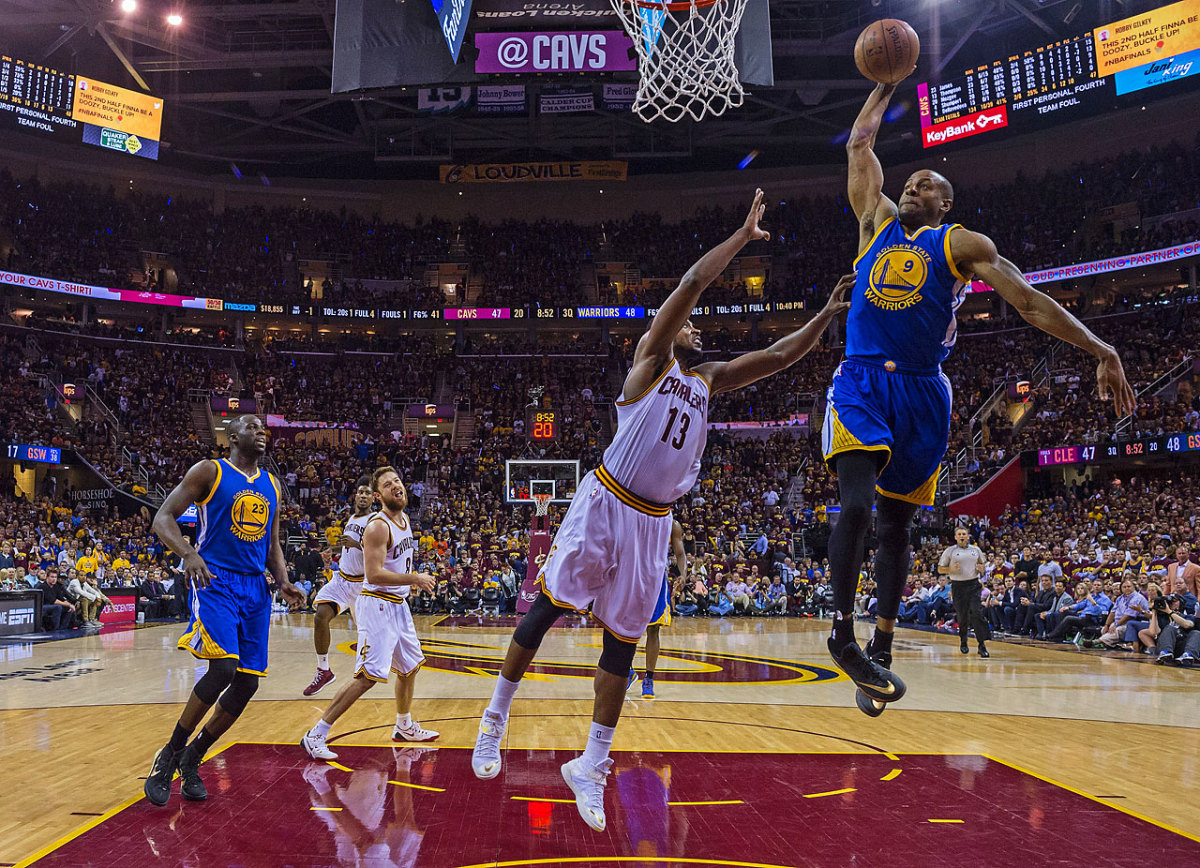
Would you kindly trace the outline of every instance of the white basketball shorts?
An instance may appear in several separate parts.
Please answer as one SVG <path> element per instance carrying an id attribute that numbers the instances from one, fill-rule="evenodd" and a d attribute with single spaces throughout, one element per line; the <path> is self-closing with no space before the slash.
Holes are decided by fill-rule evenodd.
<path id="1" fill-rule="evenodd" d="M 339 615 L 353 609 L 362 589 L 362 583 L 349 581 L 339 576 L 335 576 L 320 589 L 314 601 L 314 605 L 321 603 L 329 603 L 337 606 Z"/>
<path id="2" fill-rule="evenodd" d="M 582 480 L 536 579 L 555 604 L 585 612 L 590 604 L 592 615 L 611 633 L 624 641 L 637 643 L 653 616 L 667 564 L 673 519 L 668 508 L 643 501 L 611 480 L 589 472 Z"/>
<path id="3" fill-rule="evenodd" d="M 374 590 L 367 590 L 359 595 L 355 608 L 355 620 L 358 630 L 355 675 L 362 673 L 372 681 L 387 683 L 391 670 L 402 676 L 415 672 L 425 661 L 408 604 L 400 597 Z"/>

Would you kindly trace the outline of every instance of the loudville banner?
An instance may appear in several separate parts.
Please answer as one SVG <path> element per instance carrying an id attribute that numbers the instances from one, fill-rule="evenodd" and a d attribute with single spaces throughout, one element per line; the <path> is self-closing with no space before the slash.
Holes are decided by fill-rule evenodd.
<path id="1" fill-rule="evenodd" d="M 440 165 L 440 181 L 447 184 L 466 183 L 502 183 L 548 181 L 626 181 L 628 166 L 626 161 L 561 161 L 548 162 L 448 165 Z"/>

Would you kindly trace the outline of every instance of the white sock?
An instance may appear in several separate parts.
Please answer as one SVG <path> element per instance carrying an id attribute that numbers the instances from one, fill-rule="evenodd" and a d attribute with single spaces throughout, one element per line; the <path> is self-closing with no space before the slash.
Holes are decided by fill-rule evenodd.
<path id="1" fill-rule="evenodd" d="M 396 726 L 403 729 L 411 727 L 412 723 L 411 713 L 396 714 Z"/>
<path id="2" fill-rule="evenodd" d="M 590 725 L 587 745 L 582 757 L 585 763 L 593 766 L 597 766 L 609 757 L 615 728 L 601 725 L 593 721 Z"/>
<path id="3" fill-rule="evenodd" d="M 319 669 L 328 671 L 330 669 L 329 662 L 329 658 L 328 654 L 318 654 L 317 657 L 318 662 L 317 664 Z"/>
<path id="4" fill-rule="evenodd" d="M 510 681 L 502 675 L 498 675 L 493 695 L 488 706 L 488 710 L 501 717 L 507 719 L 512 702 L 520 683 L 519 681 Z"/>
<path id="5" fill-rule="evenodd" d="M 332 724 L 328 723 L 321 718 L 313 728 L 309 731 L 312 735 L 323 738 L 327 736 L 330 731 Z"/>

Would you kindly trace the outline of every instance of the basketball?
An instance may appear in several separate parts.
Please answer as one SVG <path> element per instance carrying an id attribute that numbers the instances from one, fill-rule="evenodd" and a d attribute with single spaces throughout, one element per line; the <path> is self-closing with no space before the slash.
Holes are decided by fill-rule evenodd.
<path id="1" fill-rule="evenodd" d="M 920 43 L 917 34 L 907 22 L 897 19 L 882 19 L 869 25 L 862 31 L 855 44 L 854 55 L 857 68 L 864 77 L 877 83 L 888 84 L 897 84 L 913 72 L 919 55 Z"/>

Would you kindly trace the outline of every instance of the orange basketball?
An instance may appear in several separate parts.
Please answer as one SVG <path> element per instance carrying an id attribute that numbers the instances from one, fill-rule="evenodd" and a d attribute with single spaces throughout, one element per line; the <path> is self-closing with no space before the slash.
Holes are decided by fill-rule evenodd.
<path id="1" fill-rule="evenodd" d="M 920 43 L 917 34 L 907 22 L 897 19 L 883 19 L 869 25 L 862 31 L 855 44 L 854 55 L 857 68 L 864 77 L 877 83 L 897 84 L 912 73 L 919 56 Z"/>

